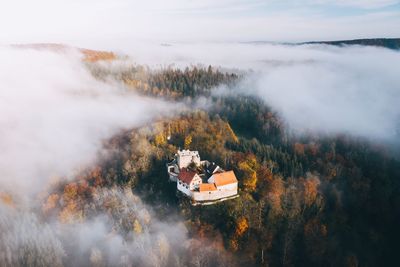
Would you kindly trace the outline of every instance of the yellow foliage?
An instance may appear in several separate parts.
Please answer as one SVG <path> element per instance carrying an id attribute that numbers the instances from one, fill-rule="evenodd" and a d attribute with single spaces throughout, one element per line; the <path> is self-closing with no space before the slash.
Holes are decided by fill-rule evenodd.
<path id="1" fill-rule="evenodd" d="M 192 144 L 192 136 L 190 135 L 188 135 L 185 137 L 184 144 L 185 149 L 189 149 L 190 147 L 191 142 Z"/>
<path id="2" fill-rule="evenodd" d="M 257 171 L 259 167 L 259 165 L 255 156 L 254 155 L 250 155 L 243 161 L 239 162 L 238 167 L 241 172 L 243 172 L 244 178 L 243 184 L 244 184 L 246 190 L 252 191 L 256 189 L 257 181 Z"/>
<path id="3" fill-rule="evenodd" d="M 243 184 L 244 184 L 246 190 L 252 191 L 256 189 L 257 181 L 257 173 L 253 170 L 249 170 L 249 172 L 246 176 Z"/>
<path id="4" fill-rule="evenodd" d="M 142 226 L 138 220 L 136 218 L 133 225 L 133 229 L 136 234 L 141 234 L 143 230 L 142 227 Z"/>
<path id="5" fill-rule="evenodd" d="M 228 132 L 231 136 L 234 142 L 238 143 L 239 141 L 238 137 L 236 135 L 231 127 L 229 123 L 226 123 L 227 130 Z"/>
<path id="6" fill-rule="evenodd" d="M 155 136 L 155 140 L 154 141 L 156 146 L 165 145 L 167 142 L 167 140 L 163 132 L 160 133 Z"/>
<path id="7" fill-rule="evenodd" d="M 76 183 L 71 183 L 67 185 L 66 185 L 64 189 L 64 191 L 63 198 L 67 201 L 71 201 L 75 200 L 76 197 L 78 192 L 78 187 Z"/>
<path id="8" fill-rule="evenodd" d="M 236 227 L 235 234 L 239 237 L 240 237 L 247 231 L 249 226 L 248 223 L 247 219 L 245 217 L 240 217 L 236 223 Z"/>
<path id="9" fill-rule="evenodd" d="M 141 211 L 141 218 L 145 225 L 146 224 L 150 224 L 151 220 L 151 216 L 149 212 L 145 209 Z"/>

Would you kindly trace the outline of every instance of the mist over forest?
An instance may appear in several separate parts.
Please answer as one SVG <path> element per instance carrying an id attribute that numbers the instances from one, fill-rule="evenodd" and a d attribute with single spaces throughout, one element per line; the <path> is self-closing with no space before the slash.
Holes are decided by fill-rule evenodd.
<path id="1" fill-rule="evenodd" d="M 0 48 L 0 156 L 0 266 L 373 266 L 393 266 L 397 261 L 400 214 L 400 183 L 399 138 L 400 130 L 399 51 L 382 47 L 355 45 L 303 44 L 299 45 L 226 43 L 197 44 L 134 46 L 125 53 L 84 49 L 52 44 L 5 46 Z M 169 181 L 165 165 L 182 148 L 199 151 L 202 156 L 234 172 L 239 182 L 239 198 L 208 206 L 193 206 L 190 200 L 177 192 L 175 184 Z"/>

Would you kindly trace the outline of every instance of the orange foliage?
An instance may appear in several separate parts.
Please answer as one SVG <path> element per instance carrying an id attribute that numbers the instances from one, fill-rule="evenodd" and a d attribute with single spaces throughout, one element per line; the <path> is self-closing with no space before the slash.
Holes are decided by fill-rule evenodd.
<path id="1" fill-rule="evenodd" d="M 98 51 L 86 49 L 81 49 L 81 51 L 84 55 L 84 61 L 89 62 L 94 62 L 102 60 L 109 61 L 115 60 L 116 59 L 116 55 L 114 53 L 105 51 Z"/>
<path id="2" fill-rule="evenodd" d="M 86 197 L 90 196 L 93 192 L 93 187 L 90 187 L 90 186 L 87 180 L 83 180 L 79 182 L 78 187 L 78 196 L 82 197 L 86 196 Z"/>
<path id="3" fill-rule="evenodd" d="M 78 185 L 75 183 L 70 183 L 65 186 L 64 191 L 63 197 L 65 201 L 74 201 L 78 193 Z"/>
<path id="4" fill-rule="evenodd" d="M 59 221 L 62 223 L 72 223 L 78 221 L 82 221 L 83 217 L 83 216 L 82 212 L 78 210 L 77 205 L 76 203 L 71 201 L 72 202 L 69 202 L 67 206 L 60 212 L 59 217 Z"/>
<path id="5" fill-rule="evenodd" d="M 234 238 L 230 240 L 229 243 L 230 249 L 233 251 L 237 251 L 239 246 L 238 245 L 238 240 L 235 238 Z"/>
<path id="6" fill-rule="evenodd" d="M 9 194 L 0 192 L 0 201 L 4 204 L 8 206 L 13 207 L 15 206 L 12 196 Z"/>
<path id="7" fill-rule="evenodd" d="M 310 177 L 312 178 L 307 178 L 304 182 L 304 200 L 306 205 L 308 206 L 312 205 L 315 201 L 317 197 L 318 193 L 318 187 L 320 183 L 320 180 L 316 177 Z"/>
<path id="8" fill-rule="evenodd" d="M 240 237 L 247 231 L 249 227 L 247 219 L 245 217 L 240 217 L 236 223 L 236 227 L 235 234 L 239 237 Z"/>
<path id="9" fill-rule="evenodd" d="M 294 146 L 294 150 L 296 154 L 300 155 L 304 155 L 305 149 L 305 145 L 300 143 L 295 143 Z"/>
<path id="10" fill-rule="evenodd" d="M 268 192 L 267 196 L 268 196 L 269 203 L 272 209 L 273 214 L 276 215 L 280 214 L 282 210 L 281 201 L 281 196 L 284 194 L 285 190 L 283 179 L 279 176 L 275 176 L 270 183 Z"/>
<path id="11" fill-rule="evenodd" d="M 42 206 L 42 210 L 44 213 L 48 213 L 50 210 L 54 209 L 57 205 L 57 203 L 59 199 L 60 198 L 58 194 L 51 194 L 47 199 L 45 203 Z"/>
<path id="12" fill-rule="evenodd" d="M 265 183 L 269 183 L 271 182 L 273 178 L 273 174 L 270 169 L 265 166 L 261 166 L 257 173 L 258 178 L 264 182 Z"/>
<path id="13" fill-rule="evenodd" d="M 92 186 L 97 187 L 102 185 L 103 183 L 102 175 L 102 171 L 101 167 L 97 166 L 93 168 L 92 168 L 86 178 L 86 181 L 90 183 Z"/>

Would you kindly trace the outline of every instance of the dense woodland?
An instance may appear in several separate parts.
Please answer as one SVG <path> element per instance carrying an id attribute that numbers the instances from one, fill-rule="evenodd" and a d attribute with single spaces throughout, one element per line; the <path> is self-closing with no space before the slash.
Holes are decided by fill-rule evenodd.
<path id="1" fill-rule="evenodd" d="M 153 207 L 156 213 L 151 215 L 162 221 L 176 216 L 182 219 L 194 241 L 180 261 L 181 266 L 394 266 L 398 261 L 400 230 L 400 162 L 391 156 L 385 147 L 347 136 L 326 136 L 304 135 L 300 137 L 292 134 L 283 120 L 263 102 L 252 97 L 236 96 L 214 96 L 211 89 L 219 85 L 232 85 L 240 79 L 242 74 L 227 73 L 213 68 L 192 67 L 184 70 L 169 68 L 153 71 L 141 66 L 132 66 L 111 70 L 92 63 L 88 66 L 96 77 L 103 79 L 115 79 L 142 94 L 167 97 L 174 100 L 189 99 L 195 101 L 198 96 L 207 96 L 212 103 L 208 110 L 198 109 L 171 119 L 164 119 L 142 128 L 123 132 L 103 144 L 113 155 L 106 157 L 95 167 L 82 171 L 74 182 L 59 182 L 43 200 L 43 213 L 45 217 L 57 217 L 63 224 L 87 220 L 105 210 L 113 224 L 113 230 L 123 234 L 132 231 L 139 236 L 146 227 L 151 227 L 150 220 L 124 206 L 120 199 L 111 194 L 99 201 L 98 195 L 105 189 L 117 190 L 123 188 L 139 196 L 143 202 Z M 233 169 L 239 181 L 240 198 L 209 206 L 192 206 L 189 200 L 176 193 L 175 184 L 168 181 L 165 165 L 179 148 L 198 150 L 202 156 L 218 163 L 225 169 Z M 176 259 L 168 258 L 161 267 L 178 265 Z"/>

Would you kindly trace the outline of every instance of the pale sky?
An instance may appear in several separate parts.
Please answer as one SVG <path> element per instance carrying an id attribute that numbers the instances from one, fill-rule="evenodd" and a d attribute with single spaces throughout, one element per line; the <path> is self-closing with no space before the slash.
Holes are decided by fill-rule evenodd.
<path id="1" fill-rule="evenodd" d="M 0 44 L 17 43 L 50 42 L 89 46 L 95 46 L 102 43 L 107 44 L 130 42 L 137 40 L 164 42 L 197 41 L 289 41 L 329 40 L 380 37 L 400 37 L 400 0 L 200 0 L 147 0 L 143 1 L 133 0 L 2 0 L 0 11 Z"/>

